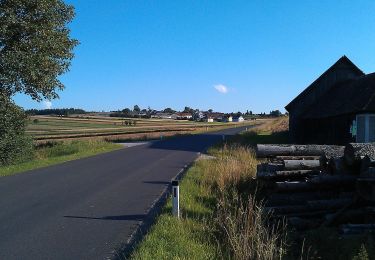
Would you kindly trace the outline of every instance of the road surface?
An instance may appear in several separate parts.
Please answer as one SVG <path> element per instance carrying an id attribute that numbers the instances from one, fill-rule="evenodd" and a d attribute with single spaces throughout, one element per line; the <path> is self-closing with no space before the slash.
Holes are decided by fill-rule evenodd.
<path id="1" fill-rule="evenodd" d="M 199 152 L 203 151 L 213 144 L 222 139 L 222 135 L 232 135 L 244 130 L 244 126 L 212 133 L 174 138 L 119 150 L 87 158 L 69 162 L 16 175 L 0 178 L 0 259 L 102 259 L 113 258 L 113 252 L 124 244 L 139 225 L 143 221 L 149 217 L 149 210 L 170 182 L 183 167 L 196 159 Z"/>

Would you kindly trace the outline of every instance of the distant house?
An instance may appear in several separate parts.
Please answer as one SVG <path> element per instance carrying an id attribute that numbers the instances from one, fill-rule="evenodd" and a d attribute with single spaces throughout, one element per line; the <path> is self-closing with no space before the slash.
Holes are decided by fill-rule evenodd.
<path id="1" fill-rule="evenodd" d="M 193 119 L 196 121 L 201 121 L 203 120 L 205 116 L 203 112 L 201 111 L 196 111 L 193 116 Z"/>
<path id="2" fill-rule="evenodd" d="M 165 113 L 161 112 L 157 112 L 157 113 L 151 116 L 152 118 L 165 119 L 177 119 L 177 115 L 175 114 Z"/>
<path id="3" fill-rule="evenodd" d="M 228 117 L 224 117 L 223 122 L 233 122 L 233 117 L 231 116 L 226 116 Z"/>
<path id="4" fill-rule="evenodd" d="M 204 121 L 210 123 L 214 122 L 214 118 L 210 117 L 208 117 L 204 119 Z"/>
<path id="5" fill-rule="evenodd" d="M 375 73 L 366 75 L 353 63 L 344 55 L 332 66 L 317 79 L 292 101 L 286 107 L 290 117 L 289 122 L 289 128 L 291 141 L 297 143 L 314 143 L 337 144 L 344 144 L 350 142 L 375 142 Z"/>
<path id="6" fill-rule="evenodd" d="M 222 121 L 224 116 L 226 115 L 224 113 L 216 112 L 207 112 L 206 115 L 206 117 L 212 118 L 215 121 Z"/>
<path id="7" fill-rule="evenodd" d="M 244 116 L 241 116 L 237 117 L 233 117 L 232 121 L 235 122 L 244 122 L 245 121 L 243 117 Z"/>
<path id="8" fill-rule="evenodd" d="M 181 113 L 176 113 L 177 117 L 177 119 L 182 120 L 188 120 L 193 118 L 191 117 L 193 117 L 191 113 L 179 112 Z"/>

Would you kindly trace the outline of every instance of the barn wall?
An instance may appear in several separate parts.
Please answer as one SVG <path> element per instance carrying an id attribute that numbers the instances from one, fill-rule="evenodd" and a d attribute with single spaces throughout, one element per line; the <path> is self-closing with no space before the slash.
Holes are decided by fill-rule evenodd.
<path id="1" fill-rule="evenodd" d="M 355 115 L 344 115 L 336 117 L 319 119 L 303 119 L 303 129 L 300 130 L 303 132 L 303 143 L 327 144 L 331 144 L 344 145 L 350 142 L 355 142 L 355 137 L 351 137 L 350 128 L 352 124 L 355 119 Z"/>
<path id="2" fill-rule="evenodd" d="M 309 140 L 304 140 L 304 133 L 302 132 L 305 129 L 304 122 L 301 118 L 306 110 L 313 104 L 318 102 L 320 97 L 325 93 L 333 86 L 337 83 L 343 81 L 350 79 L 354 79 L 361 76 L 360 72 L 353 69 L 352 65 L 345 62 L 342 62 L 335 65 L 335 67 L 328 71 L 323 75 L 315 82 L 311 86 L 308 91 L 304 93 L 301 97 L 294 101 L 294 102 L 289 108 L 290 121 L 289 124 L 290 138 L 291 142 L 298 143 L 305 143 Z"/>

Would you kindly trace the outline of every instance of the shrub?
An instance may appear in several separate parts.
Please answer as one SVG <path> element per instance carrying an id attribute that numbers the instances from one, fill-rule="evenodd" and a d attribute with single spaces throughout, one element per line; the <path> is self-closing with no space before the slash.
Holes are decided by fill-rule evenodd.
<path id="1" fill-rule="evenodd" d="M 7 165 L 23 161 L 30 159 L 33 155 L 33 147 L 31 138 L 25 135 L 26 120 L 26 116 L 24 112 L 21 108 L 17 106 L 8 98 L 0 95 L 0 161 L 0 165 Z"/>

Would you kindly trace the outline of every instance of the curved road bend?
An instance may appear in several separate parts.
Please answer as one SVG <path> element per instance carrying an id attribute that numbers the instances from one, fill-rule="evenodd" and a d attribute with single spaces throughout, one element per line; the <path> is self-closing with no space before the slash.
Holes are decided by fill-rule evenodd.
<path id="1" fill-rule="evenodd" d="M 139 146 L 119 150 L 28 172 L 21 174 L 0 178 L 0 259 L 105 259 L 111 257 L 111 253 L 128 239 L 138 226 L 140 222 L 146 218 L 148 212 L 154 201 L 158 199 L 172 178 L 186 165 L 195 160 L 200 152 L 222 139 L 222 135 L 232 135 L 244 130 L 244 126 L 206 134 L 168 139 Z"/>

